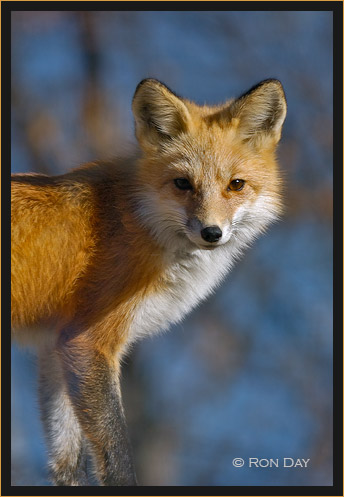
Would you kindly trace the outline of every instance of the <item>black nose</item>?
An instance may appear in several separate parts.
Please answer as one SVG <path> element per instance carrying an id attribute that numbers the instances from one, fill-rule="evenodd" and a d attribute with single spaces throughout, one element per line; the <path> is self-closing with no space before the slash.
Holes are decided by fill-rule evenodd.
<path id="1" fill-rule="evenodd" d="M 217 226 L 211 226 L 205 228 L 201 230 L 201 235 L 204 240 L 208 242 L 216 242 L 222 237 L 222 233 L 221 229 Z"/>

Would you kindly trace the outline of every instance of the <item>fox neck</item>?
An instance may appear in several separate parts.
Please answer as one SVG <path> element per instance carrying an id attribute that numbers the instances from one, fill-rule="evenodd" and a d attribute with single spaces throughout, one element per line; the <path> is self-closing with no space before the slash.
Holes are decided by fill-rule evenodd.
<path id="1" fill-rule="evenodd" d="M 142 337 L 167 329 L 170 325 L 178 322 L 186 316 L 190 311 L 210 294 L 223 279 L 234 261 L 234 257 L 227 257 L 232 252 L 228 246 L 222 246 L 211 252 L 199 250 L 195 250 L 189 253 L 185 251 L 177 251 L 165 257 L 165 263 L 160 278 L 154 282 L 149 293 L 146 293 L 137 305 L 129 329 L 127 345 Z"/>

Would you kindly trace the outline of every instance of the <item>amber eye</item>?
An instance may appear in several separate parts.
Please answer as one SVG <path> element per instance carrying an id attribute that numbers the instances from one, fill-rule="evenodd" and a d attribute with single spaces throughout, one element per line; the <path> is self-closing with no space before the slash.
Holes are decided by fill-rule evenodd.
<path id="1" fill-rule="evenodd" d="M 182 190 L 192 190 L 192 186 L 190 182 L 185 178 L 176 178 L 178 179 L 174 179 L 174 183 L 176 186 L 178 188 Z"/>
<path id="2" fill-rule="evenodd" d="M 237 191 L 238 191 L 242 190 L 245 184 L 245 181 L 240 179 L 235 179 L 231 181 L 228 187 L 228 190 Z"/>

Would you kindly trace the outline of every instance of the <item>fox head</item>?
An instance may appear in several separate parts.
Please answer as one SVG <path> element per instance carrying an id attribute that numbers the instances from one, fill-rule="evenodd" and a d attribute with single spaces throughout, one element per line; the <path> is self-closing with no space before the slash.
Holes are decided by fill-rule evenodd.
<path id="1" fill-rule="evenodd" d="M 140 188 L 140 218 L 150 229 L 159 243 L 166 247 L 211 250 L 226 244 L 235 243 L 242 246 L 248 243 L 278 217 L 281 210 L 280 195 L 280 180 L 275 154 L 286 112 L 286 101 L 281 83 L 273 78 L 263 81 L 238 98 L 217 106 L 199 106 L 192 102 L 177 96 L 163 84 L 153 79 L 145 79 L 137 86 L 132 105 L 135 122 L 136 135 L 143 153 L 137 171 Z"/>

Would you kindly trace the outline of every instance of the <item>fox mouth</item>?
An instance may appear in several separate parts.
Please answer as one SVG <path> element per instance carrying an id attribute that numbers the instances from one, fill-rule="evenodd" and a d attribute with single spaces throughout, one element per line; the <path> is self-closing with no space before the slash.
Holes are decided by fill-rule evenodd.
<path id="1" fill-rule="evenodd" d="M 215 244 L 211 245 L 198 245 L 200 249 L 205 250 L 211 251 L 215 249 L 221 245 L 218 244 Z"/>
<path id="2" fill-rule="evenodd" d="M 224 245 L 224 241 L 220 240 L 217 242 L 210 243 L 204 242 L 202 244 L 201 240 L 192 238 L 186 234 L 187 238 L 192 244 L 196 248 L 201 250 L 212 251 L 219 247 Z"/>
<path id="3" fill-rule="evenodd" d="M 227 237 L 216 242 L 206 242 L 202 240 L 200 240 L 200 236 L 197 240 L 195 236 L 194 238 L 188 235 L 190 234 L 186 234 L 187 237 L 194 247 L 196 247 L 201 250 L 210 251 L 212 251 L 219 247 L 221 247 L 227 243 L 231 237 L 232 236 L 227 236 Z"/>
<path id="4" fill-rule="evenodd" d="M 223 245 L 222 243 L 200 243 L 197 241 L 192 241 L 192 243 L 197 249 L 207 251 L 212 251 L 219 247 Z"/>

